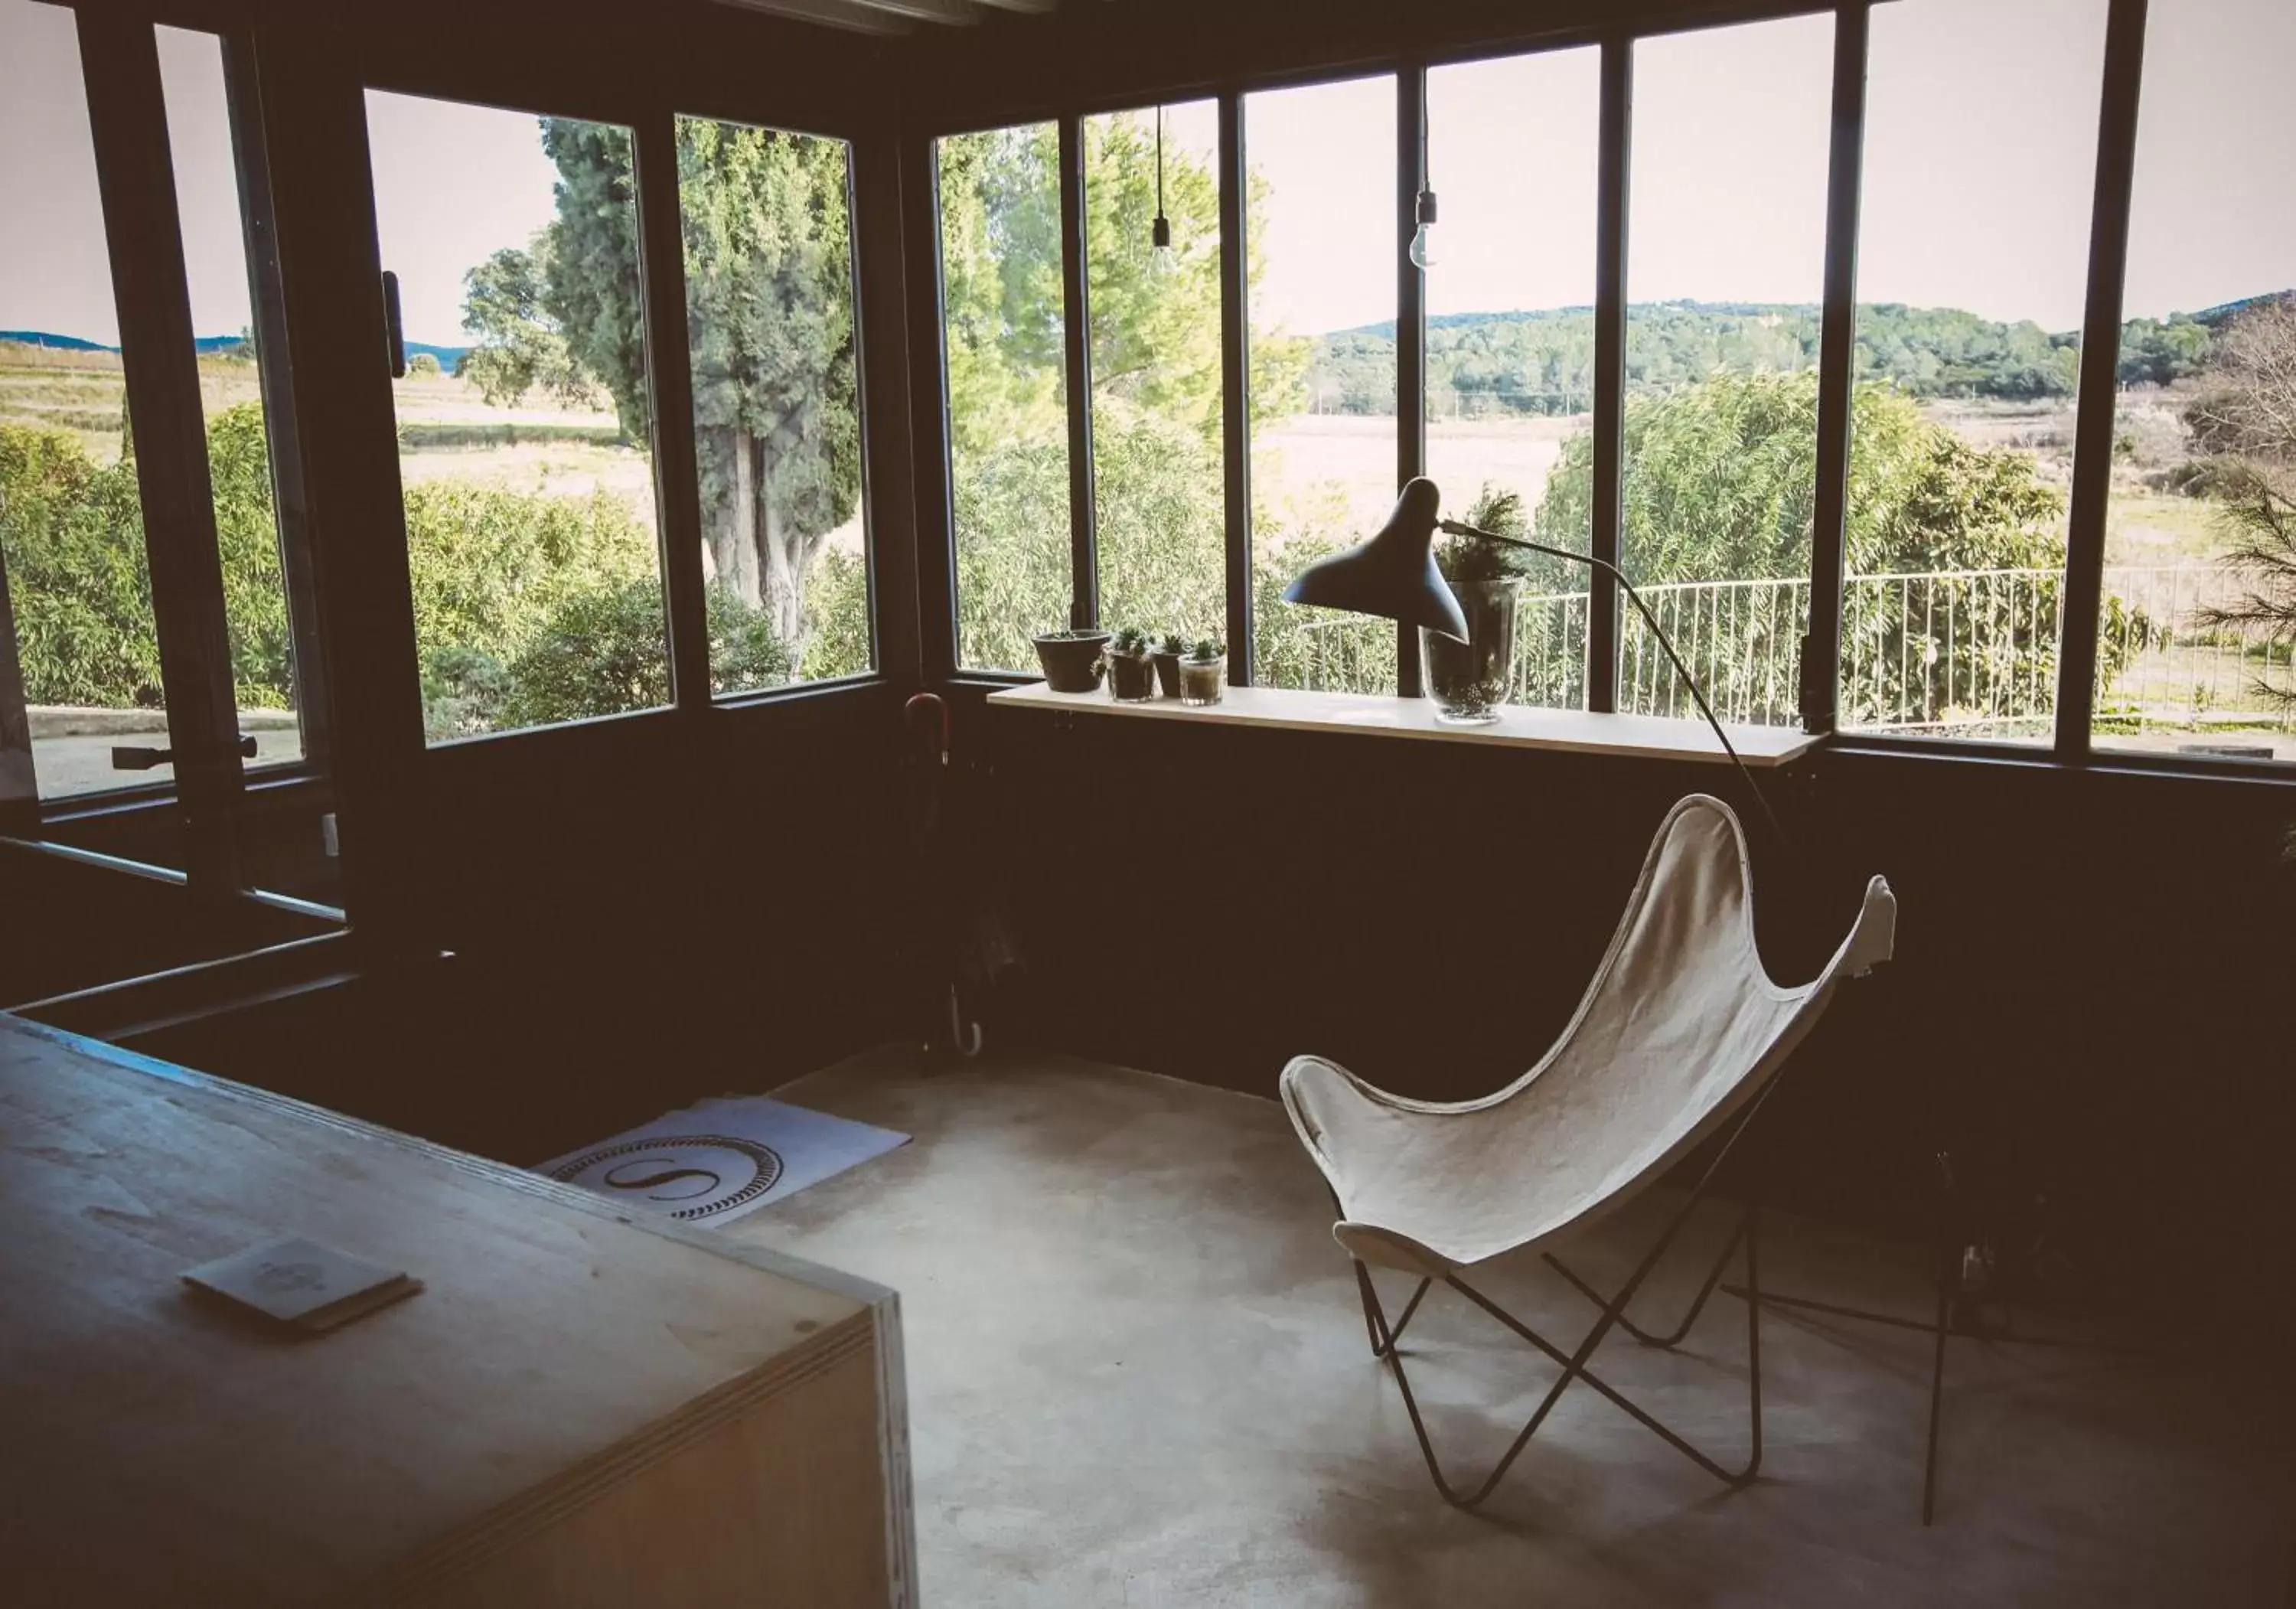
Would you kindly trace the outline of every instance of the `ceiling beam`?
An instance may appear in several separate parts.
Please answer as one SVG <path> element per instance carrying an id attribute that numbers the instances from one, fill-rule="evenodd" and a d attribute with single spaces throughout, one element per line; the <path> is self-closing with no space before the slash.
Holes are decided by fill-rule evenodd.
<path id="1" fill-rule="evenodd" d="M 718 0 L 728 7 L 874 35 L 893 35 L 909 32 L 912 25 L 907 18 L 864 0 Z"/>
<path id="2" fill-rule="evenodd" d="M 980 11 L 972 0 L 860 0 L 864 4 L 898 16 L 947 24 L 969 25 L 979 21 Z"/>

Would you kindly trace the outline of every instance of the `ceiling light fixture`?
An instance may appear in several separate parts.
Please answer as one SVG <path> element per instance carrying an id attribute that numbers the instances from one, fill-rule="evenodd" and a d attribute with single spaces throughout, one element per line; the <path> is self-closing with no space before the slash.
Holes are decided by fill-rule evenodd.
<path id="1" fill-rule="evenodd" d="M 1173 246 L 1170 222 L 1165 212 L 1164 193 L 1163 132 L 1164 110 L 1160 103 L 1155 111 L 1156 211 L 1152 228 L 1152 253 L 1150 267 L 1152 275 L 1159 279 L 1169 278 L 1177 269 L 1177 255 Z"/>

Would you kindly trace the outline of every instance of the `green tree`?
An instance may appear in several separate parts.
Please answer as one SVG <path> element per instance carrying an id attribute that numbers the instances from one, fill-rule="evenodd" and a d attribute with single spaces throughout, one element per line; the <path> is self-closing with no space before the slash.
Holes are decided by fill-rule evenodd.
<path id="1" fill-rule="evenodd" d="M 704 532 L 715 579 L 747 604 L 766 608 L 781 639 L 802 656 L 809 621 L 803 602 L 808 573 L 828 535 L 850 517 L 858 502 L 860 463 L 845 145 L 838 142 L 698 119 L 677 120 L 680 193 L 691 352 L 661 358 L 691 363 Z M 626 132 L 589 122 L 545 119 L 542 140 L 559 173 L 542 308 L 563 331 L 572 359 L 610 391 L 627 437 L 647 439 L 645 363 L 630 148 Z"/>
<path id="2" fill-rule="evenodd" d="M 2040 571 L 2015 611 L 1977 591 L 1936 618 L 1906 620 L 1879 595 L 1851 589 L 1842 628 L 1859 663 L 1878 667 L 1870 679 L 1845 691 L 1847 720 L 1877 719 L 1918 702 L 1955 709 L 1980 702 L 1980 689 L 2011 669 L 2024 685 L 2053 687 L 2056 643 L 2053 623 L 2063 560 L 2063 495 L 2040 480 L 2030 457 L 2010 449 L 1979 449 L 1923 415 L 1915 401 L 1888 387 L 1867 383 L 1854 391 L 1846 554 L 1850 575 L 2002 571 Z M 1815 505 L 1816 376 L 1805 373 L 1719 376 L 1672 392 L 1630 398 L 1624 416 L 1623 547 L 1628 571 L 1640 587 L 1696 580 L 1800 579 L 1808 575 Z M 1583 433 L 1566 443 L 1535 518 L 1540 532 L 1586 531 L 1593 485 L 1592 438 Z M 1752 694 L 1727 678 L 1791 656 L 1786 644 L 1756 644 L 1747 635 L 1799 637 L 1800 619 L 1757 614 L 1716 659 L 1718 702 L 1751 707 Z M 1533 590 L 1570 591 L 1585 584 L 1559 561 L 1541 561 Z"/>
<path id="3" fill-rule="evenodd" d="M 2243 309 L 2220 333 L 2206 390 L 2185 415 L 2192 444 L 2204 456 L 2195 480 L 2213 495 L 2222 565 L 2237 579 L 2240 590 L 2234 601 L 2202 611 L 2202 624 L 2252 636 L 2286 658 L 2296 646 L 2296 300 L 2279 299 Z M 2296 709 L 2296 683 L 2274 679 L 2268 652 L 2252 683 L 2265 698 L 2284 709 Z"/>
<path id="4" fill-rule="evenodd" d="M 783 639 L 804 653 L 808 635 L 805 587 L 823 545 L 858 506 L 861 467 L 845 145 L 838 142 L 700 119 L 680 121 L 680 181 L 694 404 L 705 530 L 717 583 L 767 611 Z"/>
<path id="5" fill-rule="evenodd" d="M 485 400 L 492 406 L 515 406 L 537 387 L 554 398 L 577 405 L 587 403 L 593 390 L 571 351 L 557 320 L 546 310 L 545 300 L 554 253 L 552 237 L 546 230 L 537 235 L 529 249 L 503 248 L 464 274 L 463 327 L 476 341 L 459 363 L 455 373 L 477 386 Z"/>

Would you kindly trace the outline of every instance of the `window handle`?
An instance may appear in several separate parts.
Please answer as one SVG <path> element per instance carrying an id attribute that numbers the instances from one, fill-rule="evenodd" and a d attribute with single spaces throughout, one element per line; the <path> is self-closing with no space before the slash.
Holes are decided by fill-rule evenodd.
<path id="1" fill-rule="evenodd" d="M 381 275 L 385 303 L 387 338 L 390 376 L 395 379 L 405 378 L 407 372 L 398 278 L 393 271 L 384 270 Z"/>
<path id="2" fill-rule="evenodd" d="M 127 746 L 114 746 L 111 751 L 111 768 L 116 770 L 141 771 L 172 763 L 176 758 L 174 749 Z M 241 758 L 252 759 L 258 754 L 258 741 L 253 735 L 241 735 L 233 746 Z"/>

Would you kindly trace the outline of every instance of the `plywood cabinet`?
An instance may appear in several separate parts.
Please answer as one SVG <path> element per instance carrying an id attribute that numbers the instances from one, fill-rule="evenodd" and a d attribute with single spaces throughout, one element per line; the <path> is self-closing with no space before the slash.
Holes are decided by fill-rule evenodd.
<path id="1" fill-rule="evenodd" d="M 897 1300 L 882 1287 L 678 1225 L 631 1219 L 609 1203 L 529 1175 L 327 1112 L 0 1016 L 0 1598 L 28 1604 L 341 1603 L 581 1606 L 670 1602 L 823 1606 L 911 1604 L 914 1580 Z M 291 1339 L 189 1295 L 178 1276 L 213 1257 L 296 1235 L 417 1275 L 423 1292 L 326 1335 Z"/>

